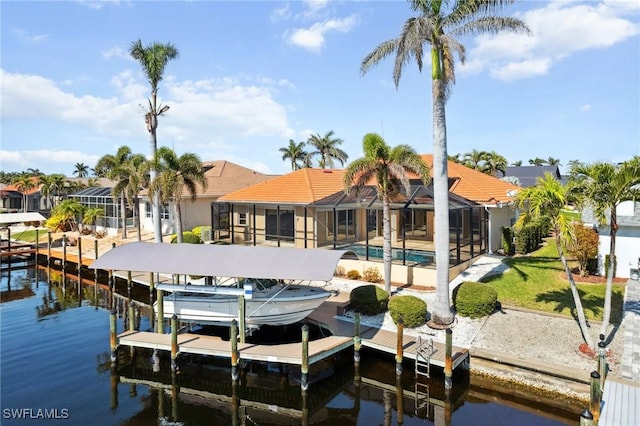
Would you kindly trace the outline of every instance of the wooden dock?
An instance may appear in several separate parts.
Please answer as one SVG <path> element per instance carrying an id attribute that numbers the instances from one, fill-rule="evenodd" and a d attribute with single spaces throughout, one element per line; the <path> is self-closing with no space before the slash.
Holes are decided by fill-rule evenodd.
<path id="1" fill-rule="evenodd" d="M 331 298 L 306 319 L 328 329 L 334 335 L 308 342 L 308 361 L 310 365 L 350 347 L 353 346 L 354 323 L 336 318 L 337 308 L 344 304 L 345 295 L 338 295 Z M 275 345 L 261 345 L 245 343 L 237 343 L 241 359 L 301 365 L 302 361 L 302 349 L 300 343 L 294 343 Z M 231 358 L 231 342 L 216 337 L 193 334 L 178 334 L 178 352 Z M 136 331 L 121 332 L 117 337 L 118 345 L 171 351 L 171 335 Z M 362 326 L 361 331 L 362 346 L 390 354 L 396 354 L 397 337 L 395 332 L 374 327 Z M 434 350 L 430 358 L 430 364 L 440 367 L 445 367 L 445 347 L 443 343 L 433 342 Z M 452 350 L 452 366 L 453 370 L 468 360 L 469 354 L 467 349 L 454 346 Z M 415 337 L 404 335 L 403 340 L 404 357 L 415 360 L 417 345 Z"/>
<path id="2" fill-rule="evenodd" d="M 37 252 L 36 244 L 27 243 L 11 242 L 11 244 L 7 244 L 3 243 L 0 247 L 0 257 L 19 256 L 32 255 Z"/>
<path id="3" fill-rule="evenodd" d="M 615 379 L 608 378 L 605 383 L 603 396 L 602 397 L 601 411 L 598 423 L 599 426 L 608 426 L 637 425 L 640 421 L 640 384 L 629 381 L 619 381 Z"/>

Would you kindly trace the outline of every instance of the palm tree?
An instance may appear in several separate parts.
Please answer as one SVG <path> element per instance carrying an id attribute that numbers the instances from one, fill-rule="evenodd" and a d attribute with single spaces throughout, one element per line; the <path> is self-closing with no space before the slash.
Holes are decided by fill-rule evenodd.
<path id="1" fill-rule="evenodd" d="M 516 202 L 522 213 L 515 224 L 516 228 L 520 228 L 529 222 L 545 218 L 549 219 L 555 238 L 559 257 L 561 261 L 570 284 L 570 288 L 573 296 L 576 313 L 583 338 L 590 348 L 594 348 L 593 340 L 589 331 L 579 293 L 566 259 L 563 248 L 564 241 L 573 239 L 573 230 L 570 219 L 561 212 L 570 201 L 570 189 L 560 182 L 550 173 L 545 173 L 543 177 L 539 177 L 535 186 L 521 189 L 516 196 Z"/>
<path id="2" fill-rule="evenodd" d="M 311 155 L 320 155 L 319 163 L 319 167 L 323 168 L 327 167 L 332 168 L 334 167 L 334 159 L 339 161 L 342 166 L 348 160 L 348 154 L 337 146 L 343 144 L 343 140 L 339 138 L 334 138 L 334 132 L 332 129 L 323 136 L 319 134 L 311 135 L 308 139 L 307 144 L 311 145 L 316 150 L 311 153 Z"/>
<path id="3" fill-rule="evenodd" d="M 364 58 L 361 64 L 361 71 L 364 75 L 370 68 L 388 56 L 395 54 L 393 76 L 394 84 L 398 87 L 404 66 L 413 58 L 421 72 L 426 45 L 430 48 L 431 64 L 433 121 L 433 165 L 435 222 L 439 230 L 435 237 L 436 261 L 436 300 L 432 316 L 434 322 L 441 325 L 450 325 L 455 318 L 451 309 L 449 289 L 449 232 L 447 149 L 445 103 L 455 81 L 454 65 L 456 53 L 462 63 L 465 59 L 465 48 L 455 37 L 503 31 L 530 32 L 522 21 L 514 18 L 493 16 L 493 12 L 506 4 L 513 3 L 513 0 L 457 0 L 453 1 L 431 0 L 410 0 L 411 7 L 418 15 L 405 21 L 399 37 L 383 42 Z"/>
<path id="4" fill-rule="evenodd" d="M 462 160 L 462 164 L 469 168 L 480 171 L 482 171 L 484 162 L 487 154 L 487 152 L 483 151 L 479 151 L 474 149 L 469 153 L 465 153 Z"/>
<path id="5" fill-rule="evenodd" d="M 548 165 L 552 166 L 555 165 L 561 165 L 560 160 L 552 157 L 548 157 L 547 161 Z"/>
<path id="6" fill-rule="evenodd" d="M 518 160 L 514 162 L 510 165 L 517 167 L 521 167 L 523 163 L 523 161 L 522 160 Z"/>
<path id="7" fill-rule="evenodd" d="M 123 176 L 121 181 L 126 182 L 124 192 L 128 203 L 133 206 L 134 221 L 137 232 L 138 241 L 141 241 L 141 231 L 139 211 L 139 192 L 144 188 L 149 186 L 149 175 L 150 165 L 142 154 L 134 154 L 120 169 Z"/>
<path id="8" fill-rule="evenodd" d="M 618 165 L 607 163 L 597 163 L 590 165 L 579 164 L 572 168 L 572 185 L 576 185 L 576 190 L 582 195 L 584 204 L 591 205 L 601 226 L 607 226 L 607 215 L 609 219 L 609 230 L 610 238 L 609 257 L 603 314 L 603 319 L 601 327 L 601 334 L 605 334 L 610 321 L 612 288 L 612 283 L 615 276 L 615 264 L 616 237 L 618 226 L 616 210 L 618 205 L 622 202 L 635 199 L 640 192 L 635 186 L 640 184 L 640 157 L 636 156 L 631 160 Z"/>
<path id="9" fill-rule="evenodd" d="M 345 171 L 344 179 L 345 191 L 349 193 L 353 185 L 357 192 L 371 181 L 375 179 L 378 197 L 383 202 L 383 254 L 385 291 L 391 292 L 391 261 L 392 257 L 391 244 L 390 208 L 390 199 L 399 192 L 398 184 L 402 184 L 405 194 L 409 193 L 409 179 L 407 175 L 407 171 L 415 172 L 426 186 L 430 180 L 428 167 L 414 149 L 407 145 L 399 145 L 392 148 L 387 145 L 382 137 L 374 133 L 364 135 L 363 144 L 364 157 L 352 162 Z"/>
<path id="10" fill-rule="evenodd" d="M 96 232 L 96 222 L 99 217 L 104 216 L 104 210 L 99 207 L 91 207 L 93 208 L 88 208 L 84 210 L 83 214 L 82 223 L 84 224 L 88 224 L 92 226 L 92 232 L 95 236 Z"/>
<path id="11" fill-rule="evenodd" d="M 83 178 L 88 177 L 89 173 L 89 166 L 81 162 L 82 163 L 76 163 L 74 167 L 73 175 L 77 175 L 78 178 Z"/>
<path id="12" fill-rule="evenodd" d="M 164 44 L 156 43 L 143 47 L 141 40 L 137 40 L 130 45 L 130 55 L 140 63 L 149 82 L 151 87 L 151 96 L 148 100 L 149 105 L 145 115 L 145 121 L 147 130 L 150 136 L 150 143 L 151 159 L 155 161 L 157 148 L 157 137 L 158 117 L 170 109 L 168 105 L 157 105 L 158 84 L 162 80 L 165 68 L 168 61 L 179 57 L 179 51 L 173 44 L 169 43 Z M 160 216 L 160 192 L 154 195 L 152 206 L 152 217 L 154 225 L 154 238 L 155 242 L 162 242 L 162 230 Z M 154 180 L 157 174 L 156 168 L 151 168 L 150 173 L 151 180 Z"/>
<path id="13" fill-rule="evenodd" d="M 536 158 L 528 160 L 529 164 L 535 166 L 544 166 L 546 163 L 547 165 L 547 160 L 537 157 Z"/>
<path id="14" fill-rule="evenodd" d="M 490 152 L 487 152 L 484 159 L 484 163 L 482 167 L 482 172 L 490 175 L 496 177 L 500 171 L 504 176 L 506 172 L 507 162 L 506 158 L 493 151 Z"/>
<path id="15" fill-rule="evenodd" d="M 83 217 L 84 207 L 81 203 L 76 200 L 67 199 L 63 201 L 56 206 L 52 212 L 52 216 L 61 216 L 61 222 L 65 224 L 66 228 L 72 231 L 78 229 L 77 224 L 76 217 Z"/>
<path id="16" fill-rule="evenodd" d="M 112 180 L 116 181 L 116 185 L 112 188 L 112 197 L 120 199 L 122 223 L 122 236 L 125 240 L 127 237 L 126 219 L 125 190 L 128 178 L 127 174 L 123 172 L 122 168 L 132 157 L 132 150 L 127 146 L 120 146 L 115 155 L 107 154 L 101 157 L 96 164 L 94 168 L 96 175 L 106 177 Z"/>
<path id="17" fill-rule="evenodd" d="M 285 147 L 279 148 L 279 150 L 282 154 L 282 160 L 290 159 L 291 163 L 292 171 L 298 170 L 303 166 L 299 163 L 300 161 L 304 164 L 308 154 L 304 149 L 305 143 L 303 142 L 296 143 L 293 139 L 289 139 L 289 145 Z"/>
<path id="18" fill-rule="evenodd" d="M 17 189 L 22 193 L 23 199 L 23 211 L 26 212 L 28 211 L 29 192 L 37 186 L 34 178 L 30 176 L 26 175 L 22 175 L 15 180 L 14 183 Z"/>
<path id="19" fill-rule="evenodd" d="M 201 161 L 197 155 L 192 153 L 186 153 L 178 157 L 174 151 L 166 147 L 160 147 L 157 152 L 155 168 L 160 171 L 156 178 L 151 181 L 149 189 L 150 194 L 160 194 L 162 202 L 166 202 L 173 201 L 175 206 L 177 221 L 177 239 L 178 243 L 183 243 L 182 228 L 181 201 L 183 192 L 185 188 L 188 192 L 192 200 L 196 200 L 197 188 L 198 183 L 203 189 L 207 187 L 207 183 Z"/>

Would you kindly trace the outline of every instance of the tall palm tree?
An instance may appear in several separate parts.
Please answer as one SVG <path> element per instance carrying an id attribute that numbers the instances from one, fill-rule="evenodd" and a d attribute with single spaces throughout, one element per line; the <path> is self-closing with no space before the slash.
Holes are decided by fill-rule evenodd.
<path id="1" fill-rule="evenodd" d="M 279 148 L 279 150 L 282 154 L 282 160 L 290 159 L 291 163 L 292 171 L 298 170 L 303 167 L 306 158 L 308 157 L 308 153 L 304 149 L 305 143 L 303 142 L 296 143 L 293 139 L 289 139 L 289 145 L 285 147 Z M 302 165 L 299 163 L 302 162 Z"/>
<path id="2" fill-rule="evenodd" d="M 332 129 L 323 136 L 317 133 L 309 137 L 307 143 L 315 149 L 310 155 L 320 155 L 319 166 L 324 169 L 325 167 L 334 168 L 334 160 L 338 160 L 342 166 L 348 160 L 348 154 L 338 146 L 343 144 L 343 139 L 334 137 L 334 132 Z"/>
<path id="3" fill-rule="evenodd" d="M 391 262 L 392 256 L 391 243 L 390 204 L 391 198 L 400 191 L 399 184 L 403 187 L 405 194 L 409 193 L 409 184 L 408 171 L 416 173 L 426 186 L 430 180 L 428 167 L 414 149 L 407 145 L 399 145 L 392 148 L 387 145 L 382 137 L 374 133 L 364 135 L 363 142 L 364 157 L 352 162 L 345 171 L 344 180 L 345 190 L 348 194 L 353 186 L 358 193 L 366 185 L 375 180 L 378 197 L 383 202 L 383 253 L 385 290 L 391 292 Z"/>
<path id="4" fill-rule="evenodd" d="M 29 192 L 37 186 L 36 179 L 30 176 L 26 175 L 22 175 L 16 179 L 14 183 L 17 189 L 22 193 L 23 199 L 23 211 L 27 212 L 28 210 Z"/>
<path id="5" fill-rule="evenodd" d="M 550 156 L 547 160 L 548 165 L 552 166 L 555 165 L 561 165 L 560 160 L 556 158 Z"/>
<path id="6" fill-rule="evenodd" d="M 134 154 L 121 168 L 121 172 L 126 178 L 126 184 L 124 188 L 124 192 L 128 203 L 133 206 L 134 223 L 136 228 L 138 241 L 141 241 L 141 231 L 139 209 L 139 191 L 149 186 L 149 176 L 150 164 L 142 154 Z"/>
<path id="7" fill-rule="evenodd" d="M 99 159 L 94 168 L 96 175 L 106 177 L 112 180 L 116 181 L 116 185 L 112 188 L 112 196 L 120 200 L 122 223 L 122 236 L 125 240 L 127 237 L 125 193 L 124 191 L 127 185 L 128 175 L 123 172 L 122 168 L 132 157 L 132 150 L 127 146 L 120 146 L 115 155 L 109 154 L 104 155 Z"/>
<path id="8" fill-rule="evenodd" d="M 523 161 L 522 160 L 518 160 L 514 162 L 510 165 L 517 167 L 521 167 L 523 163 Z"/>
<path id="9" fill-rule="evenodd" d="M 77 175 L 78 178 L 84 178 L 88 177 L 89 173 L 89 166 L 84 163 L 80 162 L 75 164 L 75 168 L 73 172 L 73 175 Z"/>
<path id="10" fill-rule="evenodd" d="M 618 165 L 607 163 L 595 163 L 590 165 L 580 164 L 572 168 L 572 184 L 576 186 L 576 190 L 582 195 L 583 203 L 592 206 L 595 215 L 601 226 L 606 226 L 608 218 L 610 239 L 609 256 L 603 313 L 603 319 L 601 327 L 601 334 L 605 334 L 610 321 L 612 289 L 612 283 L 615 276 L 616 240 L 618 225 L 616 210 L 618 205 L 624 201 L 633 200 L 640 192 L 635 186 L 640 184 L 640 157 L 636 156 L 631 160 Z"/>
<path id="11" fill-rule="evenodd" d="M 424 46 L 428 46 L 431 60 L 432 95 L 433 117 L 433 166 L 435 223 L 439 230 L 435 237 L 436 259 L 436 300 L 432 317 L 434 322 L 441 325 L 450 325 L 455 318 L 451 309 L 449 289 L 449 231 L 447 149 L 445 105 L 455 80 L 454 65 L 456 53 L 462 63 L 465 59 L 465 48 L 455 37 L 504 31 L 529 32 L 527 26 L 519 19 L 490 15 L 505 4 L 512 4 L 514 0 L 410 0 L 411 7 L 418 15 L 406 20 L 398 37 L 381 43 L 363 59 L 360 70 L 363 74 L 386 57 L 395 54 L 393 76 L 394 84 L 398 87 L 404 66 L 413 58 L 421 72 L 423 64 Z"/>
<path id="12" fill-rule="evenodd" d="M 543 166 L 547 164 L 547 160 L 537 157 L 536 158 L 528 160 L 529 164 L 535 166 Z"/>
<path id="13" fill-rule="evenodd" d="M 137 40 L 130 45 L 130 55 L 140 63 L 151 87 L 151 96 L 148 100 L 148 109 L 145 114 L 145 121 L 147 130 L 150 136 L 150 160 L 154 161 L 156 157 L 157 145 L 157 137 L 158 117 L 170 109 L 168 105 L 157 105 L 158 84 L 163 78 L 166 64 L 171 60 L 179 57 L 179 50 L 171 43 L 162 44 L 155 42 L 147 46 L 143 46 L 141 40 Z M 160 193 L 155 193 L 152 205 L 152 218 L 154 226 L 154 238 L 155 242 L 162 242 L 162 230 L 160 216 Z M 155 168 L 151 168 L 150 173 L 151 180 L 155 179 L 157 172 Z"/>
<path id="14" fill-rule="evenodd" d="M 463 155 L 462 164 L 469 168 L 480 171 L 482 171 L 484 162 L 486 161 L 487 152 L 483 151 L 479 151 L 474 148 L 472 151 Z"/>
<path id="15" fill-rule="evenodd" d="M 173 201 L 175 208 L 177 220 L 177 242 L 182 244 L 183 240 L 181 205 L 183 191 L 186 189 L 192 200 L 196 199 L 198 183 L 203 189 L 207 187 L 207 183 L 200 158 L 196 154 L 190 153 L 186 153 L 178 157 L 174 151 L 166 147 L 160 147 L 157 152 L 156 163 L 154 166 L 159 172 L 156 178 L 151 181 L 149 189 L 151 194 L 160 194 L 162 202 L 166 202 Z"/>
<path id="16" fill-rule="evenodd" d="M 547 173 L 542 177 L 538 178 L 535 186 L 521 189 L 516 196 L 516 202 L 522 213 L 515 224 L 517 229 L 532 221 L 544 218 L 549 218 L 555 238 L 558 254 L 568 279 L 575 306 L 576 313 L 583 338 L 590 348 L 594 348 L 593 340 L 588 327 L 579 293 L 564 252 L 563 245 L 566 240 L 573 238 L 573 231 L 571 220 L 561 213 L 564 208 L 571 201 L 569 188 L 553 177 L 552 173 Z"/>

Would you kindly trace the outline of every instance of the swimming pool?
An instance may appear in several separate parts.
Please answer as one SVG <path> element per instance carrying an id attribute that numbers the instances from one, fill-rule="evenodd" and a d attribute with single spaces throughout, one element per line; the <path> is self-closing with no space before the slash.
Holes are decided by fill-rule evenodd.
<path id="1" fill-rule="evenodd" d="M 359 244 L 353 244 L 345 246 L 339 248 L 342 250 L 351 250 L 362 260 L 366 259 L 367 251 L 370 259 L 383 259 L 383 248 L 378 246 L 367 246 Z M 406 249 L 406 262 L 414 263 L 427 264 L 434 263 L 434 259 L 435 253 L 421 250 L 414 250 Z M 392 260 L 403 260 L 403 253 L 402 249 L 392 248 Z"/>

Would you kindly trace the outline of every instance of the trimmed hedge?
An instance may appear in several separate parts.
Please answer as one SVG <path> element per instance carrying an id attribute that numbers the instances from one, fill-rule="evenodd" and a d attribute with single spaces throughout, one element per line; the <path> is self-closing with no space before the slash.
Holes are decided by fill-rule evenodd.
<path id="1" fill-rule="evenodd" d="M 403 296 L 395 296 L 391 298 L 388 304 L 390 314 L 396 325 L 401 317 L 406 327 L 413 328 L 423 326 L 426 320 L 427 306 L 425 301 L 415 296 L 409 295 Z"/>
<path id="2" fill-rule="evenodd" d="M 373 285 L 366 285 L 357 287 L 350 292 L 350 304 L 353 309 L 365 315 L 374 315 L 385 312 L 387 308 L 389 300 L 389 293 L 377 286 Z"/>
<path id="3" fill-rule="evenodd" d="M 203 242 L 199 235 L 192 233 L 194 232 L 187 231 L 182 234 L 183 239 L 183 243 L 196 244 L 202 244 Z M 177 243 L 177 235 L 173 235 L 170 241 L 172 243 Z"/>
<path id="4" fill-rule="evenodd" d="M 456 290 L 454 297 L 454 303 L 458 314 L 462 316 L 473 318 L 479 318 L 491 314 L 495 309 L 498 295 L 496 289 L 487 284 L 476 282 L 472 282 L 468 281 L 461 284 Z"/>
<path id="5" fill-rule="evenodd" d="M 512 256 L 515 254 L 514 235 L 514 230 L 510 227 L 502 227 L 502 246 L 505 256 Z"/>

